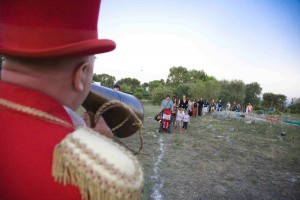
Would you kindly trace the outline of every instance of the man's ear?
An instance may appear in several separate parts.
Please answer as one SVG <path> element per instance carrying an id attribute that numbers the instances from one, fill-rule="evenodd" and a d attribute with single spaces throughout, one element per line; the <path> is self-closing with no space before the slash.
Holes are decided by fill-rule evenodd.
<path id="1" fill-rule="evenodd" d="M 82 92 L 84 89 L 85 84 L 87 77 L 88 65 L 90 64 L 87 62 L 83 62 L 85 63 L 81 63 L 75 70 L 73 77 L 73 83 L 74 89 L 80 92 Z"/>

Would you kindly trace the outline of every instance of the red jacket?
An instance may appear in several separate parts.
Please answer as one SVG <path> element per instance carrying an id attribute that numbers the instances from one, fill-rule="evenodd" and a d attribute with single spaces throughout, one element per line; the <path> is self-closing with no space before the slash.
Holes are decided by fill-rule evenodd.
<path id="1" fill-rule="evenodd" d="M 18 111 L 15 106 L 8 108 L 7 104 L 3 105 L 6 100 L 15 103 L 40 110 L 63 120 L 72 125 L 71 119 L 61 104 L 52 98 L 41 92 L 20 86 L 6 83 L 0 81 L 0 100 L 2 100 L 0 104 L 0 195 L 0 199 L 11 200 L 19 199 L 26 200 L 30 200 L 37 199 L 42 200 L 53 199 L 58 200 L 81 199 L 79 189 L 73 186 L 63 186 L 62 184 L 55 182 L 52 176 L 52 162 L 54 147 L 69 133 L 73 131 L 73 129 L 44 120 L 37 116 Z"/>

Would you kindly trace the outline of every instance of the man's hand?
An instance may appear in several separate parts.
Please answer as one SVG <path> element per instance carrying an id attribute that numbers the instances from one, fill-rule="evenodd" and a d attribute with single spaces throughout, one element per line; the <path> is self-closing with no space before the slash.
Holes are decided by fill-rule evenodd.
<path id="1" fill-rule="evenodd" d="M 94 128 L 91 128 L 95 131 L 109 138 L 113 138 L 113 134 L 111 130 L 106 123 L 102 116 L 100 114 L 100 116 Z M 83 119 L 88 127 L 91 127 L 91 121 L 90 117 L 87 112 L 84 112 L 83 115 Z"/>

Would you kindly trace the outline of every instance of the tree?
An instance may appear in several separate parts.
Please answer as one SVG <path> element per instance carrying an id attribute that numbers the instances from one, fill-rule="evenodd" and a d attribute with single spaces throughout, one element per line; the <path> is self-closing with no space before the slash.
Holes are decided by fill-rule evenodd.
<path id="1" fill-rule="evenodd" d="M 133 94 L 133 93 L 130 86 L 124 85 L 119 86 L 121 87 L 121 91 L 125 93 L 132 94 Z"/>
<path id="2" fill-rule="evenodd" d="M 290 109 L 291 113 L 300 113 L 300 98 L 293 98 L 291 104 L 287 107 Z"/>
<path id="3" fill-rule="evenodd" d="M 133 95 L 139 99 L 143 99 L 143 88 L 141 87 L 137 87 L 139 88 L 136 88 L 133 94 Z"/>
<path id="4" fill-rule="evenodd" d="M 245 94 L 244 103 L 245 105 L 249 103 L 251 103 L 254 107 L 258 106 L 260 102 L 260 98 L 258 96 L 261 94 L 262 88 L 261 88 L 259 83 L 255 82 L 248 84 L 246 84 L 245 89 Z"/>
<path id="5" fill-rule="evenodd" d="M 210 100 L 215 99 L 213 100 L 217 100 L 219 98 L 221 90 L 221 86 L 219 82 L 214 80 L 210 80 L 205 82 L 205 91 L 204 98 Z"/>
<path id="6" fill-rule="evenodd" d="M 124 79 L 120 79 L 118 82 L 120 86 L 122 91 L 123 91 L 123 89 L 125 86 L 127 91 L 129 87 L 130 89 L 128 90 L 131 90 L 126 92 L 133 94 L 135 92 L 136 88 L 142 87 L 141 86 L 141 85 L 140 81 L 135 78 L 122 78 Z"/>
<path id="7" fill-rule="evenodd" d="M 184 84 L 187 83 L 188 79 L 188 70 L 185 68 L 181 66 L 177 67 L 173 67 L 169 69 L 169 73 L 166 84 L 171 87 L 176 87 L 180 85 L 180 84 Z"/>
<path id="8" fill-rule="evenodd" d="M 161 88 L 165 86 L 165 83 L 163 79 L 159 80 L 156 80 L 149 82 L 149 91 L 151 92 L 155 90 L 157 88 Z"/>
<path id="9" fill-rule="evenodd" d="M 189 89 L 188 93 L 192 96 L 189 97 L 192 99 L 197 99 L 197 100 L 201 98 L 201 97 L 203 98 L 205 94 L 205 85 L 203 81 L 199 80 L 198 80 L 194 83 L 189 83 L 188 85 Z"/>
<path id="10" fill-rule="evenodd" d="M 116 81 L 115 77 L 107 74 L 98 74 L 94 73 L 93 76 L 93 81 L 96 82 L 100 82 L 100 85 L 111 88 L 114 85 L 115 79 Z"/>
<path id="11" fill-rule="evenodd" d="M 218 83 L 221 85 L 220 98 L 224 103 L 227 102 L 231 102 L 231 104 L 234 102 L 240 103 L 240 104 L 244 102 L 245 90 L 245 85 L 243 81 L 241 80 L 234 80 L 230 81 L 226 80 L 223 80 Z"/>
<path id="12" fill-rule="evenodd" d="M 172 90 L 170 87 L 165 87 L 163 88 L 156 88 L 152 93 L 152 103 L 156 105 L 160 105 L 162 101 L 162 100 L 166 98 L 166 95 L 168 95 L 172 96 L 173 91 Z"/>
<path id="13" fill-rule="evenodd" d="M 281 94 L 265 93 L 263 94 L 263 98 L 262 105 L 266 108 L 270 108 L 274 110 L 276 110 L 283 111 L 284 109 L 285 102 L 287 99 L 288 98 L 284 95 Z"/>
<path id="14" fill-rule="evenodd" d="M 177 95 L 178 99 L 181 99 L 184 94 L 187 98 L 190 98 L 189 88 L 190 90 L 190 88 L 188 84 L 181 84 L 177 86 L 174 91 L 176 97 Z"/>
<path id="15" fill-rule="evenodd" d="M 192 69 L 194 70 L 189 70 L 187 75 L 188 79 L 187 81 L 191 83 L 194 83 L 198 81 L 202 81 L 204 82 L 210 80 L 217 80 L 214 77 L 210 76 L 209 76 L 202 70 L 198 70 Z"/>
<path id="16" fill-rule="evenodd" d="M 146 90 L 150 90 L 149 89 L 150 84 L 148 83 L 143 83 L 142 86 L 143 90 L 148 91 Z"/>

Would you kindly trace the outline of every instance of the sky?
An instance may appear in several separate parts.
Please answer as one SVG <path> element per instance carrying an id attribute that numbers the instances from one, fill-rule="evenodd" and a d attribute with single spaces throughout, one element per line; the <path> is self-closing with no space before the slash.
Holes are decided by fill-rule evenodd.
<path id="1" fill-rule="evenodd" d="M 189 69 L 204 70 L 208 75 L 213 76 L 219 80 L 241 80 L 246 84 L 254 82 L 258 82 L 263 89 L 262 93 L 269 92 L 285 95 L 289 98 L 300 97 L 300 0 L 171 0 L 102 0 L 98 25 L 98 34 L 100 39 L 110 39 L 116 42 L 117 46 L 115 50 L 108 53 L 97 55 L 94 72 L 98 74 L 104 73 L 115 76 L 117 80 L 128 77 L 137 79 L 142 83 L 162 79 L 166 80 L 171 67 L 181 66 Z"/>

